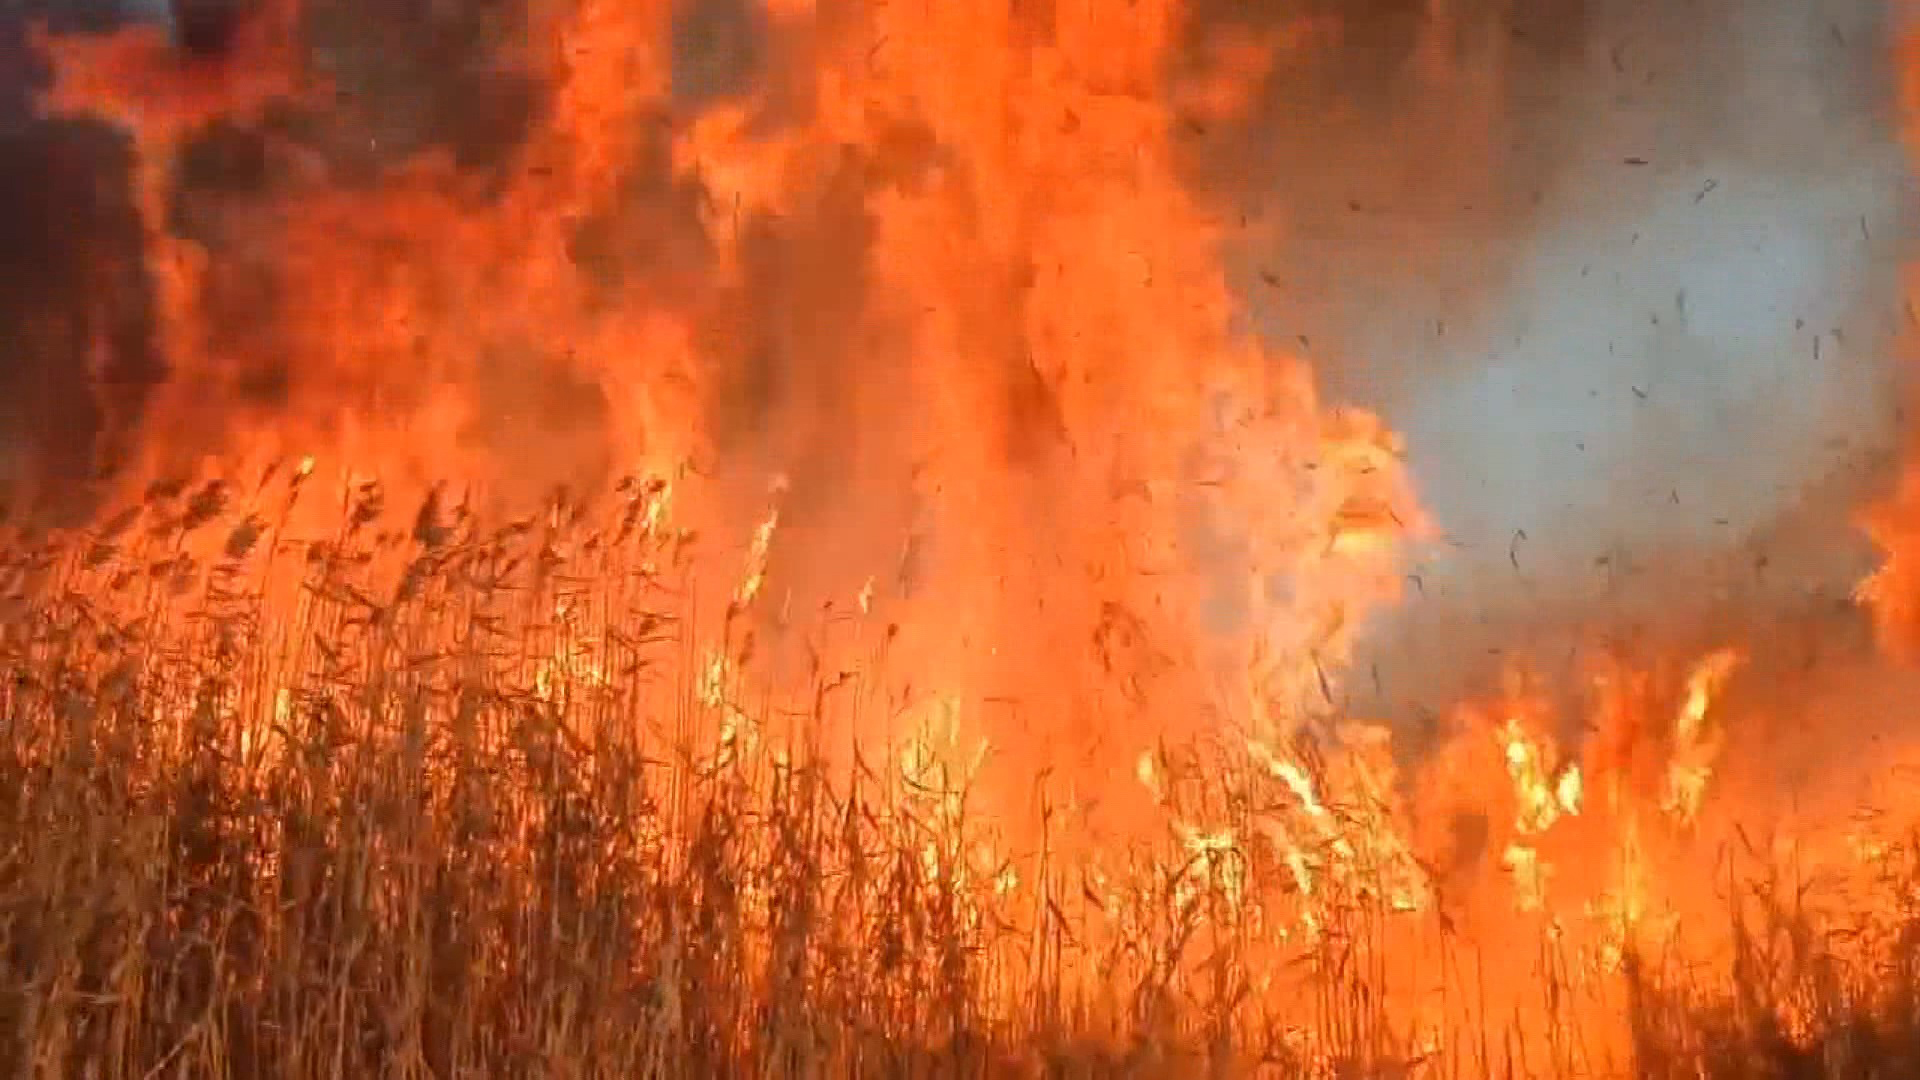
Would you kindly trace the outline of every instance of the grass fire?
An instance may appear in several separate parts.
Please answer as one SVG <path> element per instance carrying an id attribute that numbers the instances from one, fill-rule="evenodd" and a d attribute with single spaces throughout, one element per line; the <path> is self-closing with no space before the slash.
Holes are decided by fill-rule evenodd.
<path id="1" fill-rule="evenodd" d="M 1330 49 L 1365 46 L 1359 4 L 821 0 L 494 0 L 399 6 L 264 0 L 129 15 L 110 31 L 36 22 L 33 122 L 104 126 L 117 142 L 134 267 L 80 274 L 73 316 L 9 320 L 21 354 L 67 341 L 86 391 L 88 469 L 4 428 L 10 511 L 0 543 L 0 1062 L 18 1076 L 700 1076 L 1903 1077 L 1920 1070 L 1920 761 L 1915 453 L 1818 524 L 1816 548 L 1873 547 L 1848 596 L 1787 604 L 1667 573 L 1652 617 L 1606 621 L 1546 596 L 1479 639 L 1439 641 L 1447 701 L 1410 710 L 1387 694 L 1385 623 L 1429 600 L 1425 566 L 1458 539 L 1421 493 L 1422 444 L 1330 392 L 1308 336 L 1266 332 L 1234 273 L 1245 231 L 1312 232 L 1286 198 L 1263 227 L 1214 173 L 1288 131 L 1268 99 L 1290 91 L 1362 124 L 1376 107 L 1316 97 Z M 1480 87 L 1466 44 L 1527 24 L 1414 3 L 1407 69 Z M 1920 52 L 1889 35 L 1887 126 L 1920 144 Z M 1516 527 L 1489 561 L 1530 590 L 1535 541 Z M 1449 159 L 1433 181 L 1485 193 L 1504 182 Z M 1618 43 L 1591 51 L 1616 76 L 1638 61 Z M 131 292 L 143 298 L 135 332 L 109 314 Z"/>

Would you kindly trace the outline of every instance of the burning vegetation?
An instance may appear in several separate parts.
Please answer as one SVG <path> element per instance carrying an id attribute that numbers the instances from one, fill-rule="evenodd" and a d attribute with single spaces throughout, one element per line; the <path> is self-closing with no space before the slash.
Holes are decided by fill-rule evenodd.
<path id="1" fill-rule="evenodd" d="M 1323 23 L 1197 36 L 1178 2 L 678 5 L 661 0 L 540 0 L 474 7 L 486 65 L 525 88 L 522 137 L 482 152 L 340 122 L 377 83 L 376 63 L 316 46 L 322 13 L 270 1 L 185 54 L 156 30 L 42 41 L 55 64 L 43 111 L 106 118 L 126 131 L 165 378 L 140 406 L 106 411 L 126 455 L 85 527 L 12 526 L 0 565 L 6 742 L 0 753 L 0 1048 L 20 1075 L 1106 1075 L 1898 1076 L 1920 1067 L 1916 849 L 1897 730 L 1875 755 L 1872 791 L 1814 782 L 1805 805 L 1778 806 L 1773 731 L 1843 719 L 1763 624 L 1687 641 L 1592 649 L 1573 688 L 1515 664 L 1502 691 L 1461 703 L 1425 733 L 1351 714 L 1352 652 L 1369 618 L 1400 598 L 1409 550 L 1431 537 L 1393 435 L 1375 416 L 1322 404 L 1309 366 L 1245 331 L 1219 261 L 1220 224 L 1182 180 L 1173 141 L 1180 125 L 1232 122 Z M 1861 590 L 1890 647 L 1912 636 L 1906 490 L 1872 516 L 1885 564 Z M 194 168 L 247 179 L 209 195 Z"/>

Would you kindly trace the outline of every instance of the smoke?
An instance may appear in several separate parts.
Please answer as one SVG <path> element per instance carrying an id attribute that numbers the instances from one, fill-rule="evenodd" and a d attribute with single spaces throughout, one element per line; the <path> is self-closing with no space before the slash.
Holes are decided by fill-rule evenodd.
<path id="1" fill-rule="evenodd" d="M 46 66 L 28 45 L 28 20 L 40 20 L 62 32 L 95 32 L 115 26 L 124 15 L 111 3 L 31 3 L 0 6 L 0 336 L 8 344 L 0 360 L 0 499 L 11 512 L 17 499 L 62 516 L 87 507 L 87 485 L 121 449 L 105 436 L 110 413 L 136 411 L 147 387 L 160 377 L 160 362 L 150 346 L 151 313 L 140 247 L 140 225 L 129 187 L 131 157 L 125 136 L 107 124 L 85 119 L 48 119 L 36 115 L 32 96 L 46 80 Z"/>
<path id="2" fill-rule="evenodd" d="M 1274 74 L 1255 120 L 1242 130 L 1194 137 L 1195 174 L 1243 224 L 1239 288 L 1266 334 L 1308 351 L 1330 397 L 1378 409 L 1405 437 L 1418 491 L 1446 536 L 1413 566 L 1411 597 L 1378 630 L 1370 706 L 1399 711 L 1445 701 L 1522 650 L 1552 653 L 1595 630 L 1712 633 L 1730 612 L 1832 611 L 1869 562 L 1852 520 L 1861 501 L 1882 487 L 1899 426 L 1901 352 L 1911 316 L 1899 278 L 1915 223 L 1887 65 L 1894 12 L 1879 0 L 1705 0 L 1688 4 L 1597 0 L 1575 5 L 1435 4 L 1324 5 L 1325 28 Z"/>

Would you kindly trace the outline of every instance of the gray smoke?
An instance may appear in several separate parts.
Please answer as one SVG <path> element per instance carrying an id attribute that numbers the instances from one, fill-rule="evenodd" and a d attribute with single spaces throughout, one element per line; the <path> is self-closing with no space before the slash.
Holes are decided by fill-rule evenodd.
<path id="1" fill-rule="evenodd" d="M 1436 39 L 1383 64 L 1377 34 L 1348 35 L 1347 88 L 1329 59 L 1278 74 L 1263 118 L 1214 164 L 1241 158 L 1229 197 L 1282 219 L 1278 246 L 1240 251 L 1242 286 L 1266 334 L 1311 355 L 1332 398 L 1381 410 L 1406 436 L 1420 491 L 1446 535 L 1417 560 L 1408 605 L 1384 619 L 1358 693 L 1387 710 L 1439 704 L 1525 646 L 1559 648 L 1563 631 L 1708 621 L 1739 605 L 1835 607 L 1867 562 L 1849 515 L 1881 483 L 1897 432 L 1900 352 L 1911 315 L 1899 268 L 1914 257 L 1913 189 L 1893 115 L 1889 6 L 1881 0 L 1591 0 L 1563 23 L 1517 23 L 1506 4 L 1355 5 L 1351 18 L 1399 20 L 1401 41 Z"/>

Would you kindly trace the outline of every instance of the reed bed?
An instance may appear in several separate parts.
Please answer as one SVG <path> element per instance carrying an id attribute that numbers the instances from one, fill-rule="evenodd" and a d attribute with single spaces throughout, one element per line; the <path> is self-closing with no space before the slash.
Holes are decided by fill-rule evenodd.
<path id="1" fill-rule="evenodd" d="M 1163 751 L 1165 833 L 1089 852 L 1044 793 L 1014 815 L 977 797 L 977 762 L 935 709 L 863 743 L 843 737 L 863 710 L 906 716 L 877 678 L 828 670 L 777 695 L 752 682 L 749 587 L 704 631 L 695 620 L 683 536 L 667 525 L 667 484 L 634 480 L 589 503 L 558 497 L 535 518 L 492 525 L 439 492 L 399 509 L 371 482 L 347 488 L 324 536 L 297 535 L 316 497 L 297 468 L 242 491 L 223 482 L 155 488 L 141 505 L 85 533 L 9 534 L 0 584 L 5 740 L 0 745 L 0 1051 L 10 1075 L 75 1077 L 430 1076 L 1911 1076 L 1920 1071 L 1915 842 L 1882 844 L 1872 893 L 1821 909 L 1812 886 L 1729 865 L 1728 949 L 1715 966 L 1628 948 L 1605 970 L 1537 926 L 1504 943 L 1466 940 L 1419 891 L 1435 887 L 1382 820 L 1390 797 L 1331 752 L 1299 747 L 1300 770 L 1330 795 L 1316 809 L 1245 758 L 1208 746 Z M 1494 948 L 1526 953 L 1540 1003 L 1523 1014 L 1488 1004 L 1483 965 Z M 1291 859 L 1243 839 L 1266 829 L 1296 837 Z"/>

